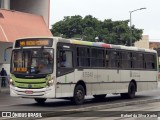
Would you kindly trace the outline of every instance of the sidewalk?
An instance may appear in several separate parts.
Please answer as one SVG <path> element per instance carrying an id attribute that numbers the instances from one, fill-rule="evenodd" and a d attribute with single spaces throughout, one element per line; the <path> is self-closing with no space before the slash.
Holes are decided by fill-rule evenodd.
<path id="1" fill-rule="evenodd" d="M 0 89 L 0 93 L 3 93 L 1 92 L 5 93 L 9 93 L 10 90 L 9 87 L 1 87 Z"/>

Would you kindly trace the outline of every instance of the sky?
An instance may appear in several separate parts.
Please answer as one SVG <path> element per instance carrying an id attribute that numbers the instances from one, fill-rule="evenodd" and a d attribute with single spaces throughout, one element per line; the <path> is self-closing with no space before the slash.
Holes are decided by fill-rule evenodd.
<path id="1" fill-rule="evenodd" d="M 147 8 L 145 9 L 136 11 L 131 13 L 132 19 L 132 25 L 135 25 L 136 28 L 143 29 L 143 34 L 145 35 L 149 35 L 149 40 L 152 41 L 160 41 L 160 0 L 50 0 L 50 5 L 51 3 L 50 10 L 50 25 L 52 25 L 57 22 L 61 20 L 63 20 L 64 16 L 69 16 L 80 15 L 84 17 L 87 15 L 91 15 L 99 20 L 112 19 L 112 21 L 123 20 L 129 20 L 130 18 L 130 11 L 132 11 L 141 8 Z"/>

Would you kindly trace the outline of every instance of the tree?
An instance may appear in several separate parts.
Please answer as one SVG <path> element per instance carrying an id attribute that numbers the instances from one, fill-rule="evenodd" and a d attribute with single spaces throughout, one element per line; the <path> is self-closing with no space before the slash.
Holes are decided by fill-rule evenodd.
<path id="1" fill-rule="evenodd" d="M 76 16 L 70 16 L 64 17 L 64 19 L 58 22 L 53 25 L 52 26 L 51 32 L 52 32 L 54 36 L 60 36 L 66 38 L 80 38 L 86 41 L 93 41 L 91 42 L 97 41 L 96 37 L 97 39 L 98 37 L 98 41 L 107 43 L 114 44 L 124 45 L 128 45 L 130 44 L 130 40 L 131 38 L 133 43 L 136 41 L 140 40 L 142 37 L 143 30 L 135 28 L 135 26 L 131 26 L 131 28 L 128 26 L 129 20 L 119 21 L 113 21 L 110 19 L 106 19 L 103 21 L 98 20 L 97 18 L 93 17 L 90 15 L 88 15 L 83 18 L 79 15 L 74 15 Z"/>
<path id="2" fill-rule="evenodd" d="M 67 38 L 71 38 L 75 36 L 76 35 L 81 35 L 83 30 L 82 27 L 82 23 L 81 25 L 82 21 L 82 17 L 78 15 L 79 16 L 74 16 L 68 17 L 70 16 L 64 17 L 64 18 L 63 20 L 58 22 L 53 25 L 52 26 L 51 32 L 52 32 L 54 36 L 61 36 Z"/>

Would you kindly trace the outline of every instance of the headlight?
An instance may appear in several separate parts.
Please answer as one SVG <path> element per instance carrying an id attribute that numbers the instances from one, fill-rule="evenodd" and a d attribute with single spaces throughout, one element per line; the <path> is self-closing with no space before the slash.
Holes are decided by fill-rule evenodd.
<path id="1" fill-rule="evenodd" d="M 14 86 L 14 83 L 12 79 L 11 78 L 9 84 Z"/>
<path id="2" fill-rule="evenodd" d="M 53 80 L 49 80 L 47 84 L 48 86 L 52 86 L 54 82 Z"/>

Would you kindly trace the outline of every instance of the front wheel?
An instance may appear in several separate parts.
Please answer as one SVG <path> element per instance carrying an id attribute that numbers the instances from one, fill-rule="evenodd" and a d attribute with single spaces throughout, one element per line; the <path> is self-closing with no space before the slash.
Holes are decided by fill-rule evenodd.
<path id="1" fill-rule="evenodd" d="M 35 100 L 38 104 L 42 104 L 47 100 L 44 98 L 35 98 Z"/>
<path id="2" fill-rule="evenodd" d="M 79 105 L 83 104 L 85 96 L 85 90 L 83 86 L 81 85 L 77 85 L 75 88 L 74 93 L 74 97 L 73 95 L 72 101 L 74 104 Z"/>

